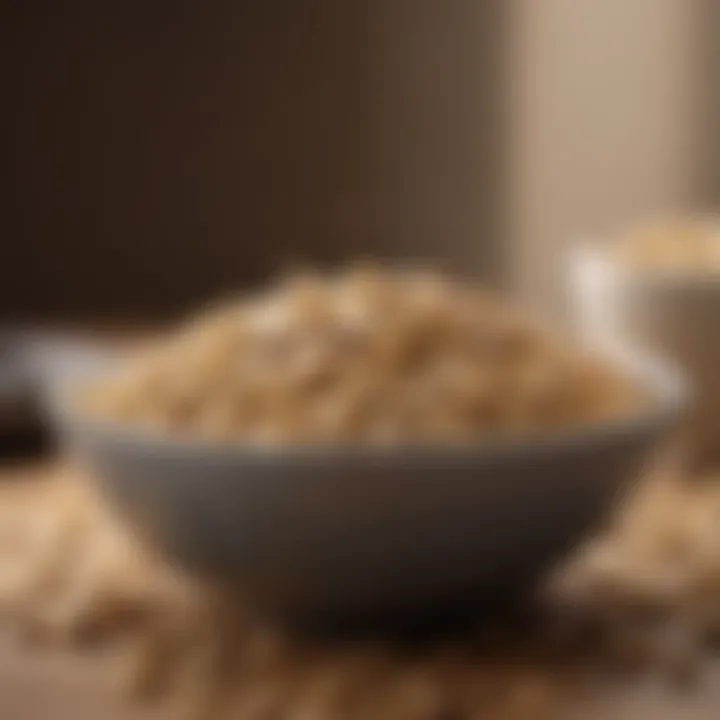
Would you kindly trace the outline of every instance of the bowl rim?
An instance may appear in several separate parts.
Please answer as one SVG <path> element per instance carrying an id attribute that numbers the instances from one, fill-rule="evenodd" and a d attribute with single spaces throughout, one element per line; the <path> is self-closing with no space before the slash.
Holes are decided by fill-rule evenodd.
<path id="1" fill-rule="evenodd" d="M 72 396 L 77 391 L 79 383 L 88 381 L 89 376 L 45 384 L 44 409 L 51 424 L 58 428 L 61 435 L 68 431 L 105 443 L 150 455 L 210 459 L 226 462 L 251 460 L 272 463 L 280 461 L 312 461 L 341 458 L 356 461 L 392 461 L 407 462 L 408 457 L 456 460 L 467 458 L 494 460 L 514 455 L 536 455 L 580 448 L 644 430 L 669 428 L 688 406 L 691 398 L 690 388 L 684 376 L 671 362 L 619 344 L 595 349 L 596 353 L 608 356 L 616 366 L 634 378 L 650 392 L 652 400 L 636 412 L 606 420 L 576 423 L 557 428 L 504 435 L 479 437 L 477 441 L 451 443 L 409 442 L 395 444 L 331 443 L 283 443 L 261 444 L 227 441 L 214 441 L 188 435 L 177 435 L 147 426 L 131 424 L 100 417 L 82 411 Z M 97 378 L 107 371 L 109 363 L 107 358 L 96 366 Z"/>

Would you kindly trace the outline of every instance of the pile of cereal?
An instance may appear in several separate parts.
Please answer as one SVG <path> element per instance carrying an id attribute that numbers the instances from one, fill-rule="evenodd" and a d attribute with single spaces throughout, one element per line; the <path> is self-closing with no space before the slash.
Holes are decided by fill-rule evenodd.
<path id="1" fill-rule="evenodd" d="M 340 443 L 463 442 L 492 434 L 515 433 L 602 420 L 634 411 L 642 397 L 637 388 L 602 363 L 564 345 L 522 318 L 488 291 L 431 273 L 358 269 L 334 276 L 305 276 L 288 280 L 262 296 L 235 301 L 206 313 L 138 357 L 114 377 L 86 389 L 81 398 L 84 407 L 97 416 L 207 439 L 265 444 L 302 443 Z"/>
<path id="2" fill-rule="evenodd" d="M 657 221 L 633 227 L 619 237 L 615 249 L 618 259 L 625 265 L 636 269 L 667 273 L 683 272 L 720 273 L 720 219 L 702 216 L 678 217 L 673 220 Z"/>

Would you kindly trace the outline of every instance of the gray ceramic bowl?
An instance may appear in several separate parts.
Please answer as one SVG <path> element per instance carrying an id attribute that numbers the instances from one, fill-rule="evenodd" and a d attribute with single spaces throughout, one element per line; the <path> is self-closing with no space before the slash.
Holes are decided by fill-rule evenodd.
<path id="1" fill-rule="evenodd" d="M 670 370 L 647 360 L 625 357 L 622 364 L 650 389 L 657 401 L 651 411 L 622 421 L 548 435 L 458 448 L 411 447 L 384 449 L 340 448 L 291 448 L 275 450 L 187 442 L 91 420 L 67 403 L 67 392 L 97 369 L 98 362 L 80 363 L 51 380 L 51 415 L 67 444 L 89 462 L 108 497 L 132 524 L 183 565 L 239 584 L 252 596 L 269 607 L 310 616 L 425 612 L 451 606 L 454 601 L 479 599 L 535 577 L 593 528 L 635 476 L 648 454 L 674 420 L 685 399 L 682 383 Z"/>

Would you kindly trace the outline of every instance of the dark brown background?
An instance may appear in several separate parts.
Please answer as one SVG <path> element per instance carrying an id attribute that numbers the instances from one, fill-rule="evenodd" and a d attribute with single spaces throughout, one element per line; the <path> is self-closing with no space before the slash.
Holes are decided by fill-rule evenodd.
<path id="1" fill-rule="evenodd" d="M 4 319 L 160 315 L 181 310 L 201 299 L 264 277 L 295 262 L 375 255 L 440 258 L 445 265 L 497 277 L 500 260 L 497 247 L 497 179 L 491 180 L 501 115 L 493 93 L 494 59 L 488 54 L 500 26 L 498 4 L 476 0 L 282 0 L 191 2 L 187 0 L 51 2 L 4 2 L 0 15 L 0 77 L 2 112 L 0 119 L 0 313 Z"/>

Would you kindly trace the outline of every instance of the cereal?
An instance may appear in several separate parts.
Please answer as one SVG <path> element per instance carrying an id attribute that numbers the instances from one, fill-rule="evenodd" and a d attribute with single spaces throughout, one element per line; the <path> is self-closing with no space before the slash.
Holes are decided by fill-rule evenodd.
<path id="1" fill-rule="evenodd" d="M 466 441 L 490 435 L 537 430 L 607 419 L 633 411 L 641 400 L 640 391 L 605 365 L 567 346 L 522 318 L 489 292 L 430 273 L 363 270 L 335 276 L 308 276 L 286 282 L 262 296 L 229 303 L 200 316 L 135 359 L 118 375 L 86 389 L 80 401 L 95 415 L 209 440 L 277 445 L 288 443 L 382 443 Z"/>
<path id="2" fill-rule="evenodd" d="M 625 265 L 635 269 L 666 273 L 684 272 L 707 273 L 720 273 L 720 224 L 716 218 L 697 216 L 690 216 L 649 223 L 632 228 L 619 237 L 615 245 L 615 255 Z"/>

